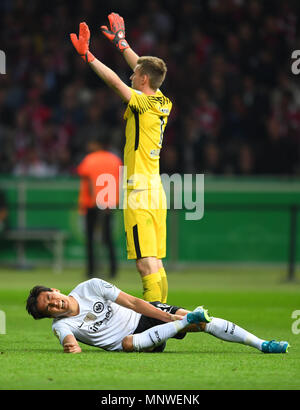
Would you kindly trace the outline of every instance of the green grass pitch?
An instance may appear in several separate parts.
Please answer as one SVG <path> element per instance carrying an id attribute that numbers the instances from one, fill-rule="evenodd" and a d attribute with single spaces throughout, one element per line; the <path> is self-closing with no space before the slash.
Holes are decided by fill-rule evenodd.
<path id="1" fill-rule="evenodd" d="M 108 352 L 81 344 L 83 352 L 79 355 L 65 354 L 51 331 L 51 321 L 47 319 L 35 321 L 25 312 L 25 302 L 30 288 L 37 284 L 58 288 L 65 294 L 86 278 L 79 269 L 68 269 L 62 274 L 54 274 L 48 269 L 36 269 L 29 271 L 0 270 L 0 309 L 6 314 L 6 334 L 0 334 L 0 390 L 71 390 L 75 389 L 92 390 L 230 390 L 234 389 L 247 390 L 298 390 L 300 386 L 300 324 L 295 323 L 292 313 L 300 309 L 299 282 L 291 283 L 284 282 L 285 270 L 277 268 L 206 268 L 169 271 L 169 303 L 192 309 L 201 303 L 208 308 L 211 315 L 231 320 L 260 337 L 266 339 L 288 340 L 291 346 L 288 355 L 267 355 L 244 345 L 223 342 L 209 335 L 201 333 L 189 334 L 183 341 L 169 340 L 164 354 Z M 113 282 L 123 290 L 141 298 L 141 283 L 133 265 L 123 270 Z"/>

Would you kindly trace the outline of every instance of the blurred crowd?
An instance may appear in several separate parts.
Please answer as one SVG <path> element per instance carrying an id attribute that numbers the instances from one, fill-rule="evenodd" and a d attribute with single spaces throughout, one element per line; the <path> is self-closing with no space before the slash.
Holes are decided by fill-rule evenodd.
<path id="1" fill-rule="evenodd" d="M 263 174 L 300 175 L 300 77 L 291 73 L 291 52 L 299 47 L 299 1 L 257 0 L 143 0 L 112 0 L 105 2 L 94 0 L 74 1 L 0 0 L 0 47 L 6 54 L 6 74 L 0 76 L 0 173 L 37 176 L 72 175 L 84 155 L 87 141 L 97 137 L 107 144 L 109 149 L 122 156 L 124 142 L 124 126 L 123 115 L 125 107 L 113 93 L 78 56 L 69 39 L 69 32 L 78 33 L 79 21 L 87 21 L 91 31 L 90 49 L 94 55 L 115 71 L 129 85 L 130 70 L 123 59 L 101 33 L 99 27 L 107 22 L 107 15 L 114 10 L 125 18 L 127 41 L 139 55 L 154 55 L 165 59 L 169 72 L 161 90 L 173 101 L 173 110 L 165 133 L 161 161 L 161 173 L 195 173 L 237 175 L 259 175 Z"/>

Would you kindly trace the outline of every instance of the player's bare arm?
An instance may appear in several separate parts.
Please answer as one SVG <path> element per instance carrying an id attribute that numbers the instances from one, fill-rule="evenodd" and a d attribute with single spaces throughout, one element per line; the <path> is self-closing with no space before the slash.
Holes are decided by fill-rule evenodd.
<path id="1" fill-rule="evenodd" d="M 68 335 L 64 338 L 63 343 L 64 354 L 65 353 L 79 353 L 82 351 L 76 339 L 73 335 Z"/>
<path id="2" fill-rule="evenodd" d="M 137 64 L 139 57 L 131 48 L 129 48 L 125 50 L 123 54 L 124 58 L 129 66 L 134 70 Z"/>
<path id="3" fill-rule="evenodd" d="M 115 72 L 108 67 L 97 59 L 96 58 L 91 62 L 89 64 L 95 73 L 111 88 L 119 95 L 124 102 L 128 102 L 130 100 L 132 91 L 118 76 Z"/>
<path id="4" fill-rule="evenodd" d="M 90 31 L 88 26 L 85 22 L 81 22 L 79 26 L 79 37 L 74 33 L 70 33 L 70 38 L 78 54 L 82 57 L 84 61 L 88 63 L 98 76 L 110 87 L 121 97 L 124 102 L 128 102 L 131 97 L 131 90 L 119 77 L 116 73 L 100 61 L 89 51 Z"/>
<path id="5" fill-rule="evenodd" d="M 180 320 L 187 312 L 182 309 L 182 312 L 178 312 L 179 314 L 173 315 L 169 313 L 163 311 L 157 308 L 141 299 L 135 297 L 126 293 L 121 291 L 118 297 L 115 302 L 120 305 L 127 308 L 131 309 L 138 313 L 140 313 L 146 316 L 161 320 L 161 321 L 168 322 L 176 320 Z"/>
<path id="6" fill-rule="evenodd" d="M 133 71 L 136 66 L 139 56 L 135 53 L 129 45 L 125 38 L 125 26 L 123 17 L 116 13 L 112 13 L 108 15 L 109 24 L 109 28 L 106 26 L 101 26 L 101 30 L 103 34 L 122 54 L 127 63 L 132 69 Z"/>

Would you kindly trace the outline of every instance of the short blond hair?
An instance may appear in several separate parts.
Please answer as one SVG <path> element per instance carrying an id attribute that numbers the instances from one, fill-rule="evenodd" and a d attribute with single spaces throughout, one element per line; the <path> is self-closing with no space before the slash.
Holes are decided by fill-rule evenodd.
<path id="1" fill-rule="evenodd" d="M 149 76 L 149 84 L 151 89 L 155 90 L 159 88 L 163 82 L 165 78 L 167 71 L 167 67 L 164 61 L 158 57 L 148 56 L 144 56 L 138 58 L 137 63 L 139 66 L 139 70 L 142 75 L 145 74 Z"/>

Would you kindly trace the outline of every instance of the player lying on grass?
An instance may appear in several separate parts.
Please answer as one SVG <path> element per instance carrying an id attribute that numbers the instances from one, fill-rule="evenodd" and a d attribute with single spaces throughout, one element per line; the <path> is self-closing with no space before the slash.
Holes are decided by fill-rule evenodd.
<path id="1" fill-rule="evenodd" d="M 289 346 L 288 342 L 264 341 L 229 321 L 209 316 L 207 311 L 202 307 L 197 307 L 192 313 L 180 307 L 154 302 L 150 303 L 123 292 L 115 286 L 101 279 L 94 278 L 80 284 L 66 296 L 57 289 L 40 286 L 35 286 L 30 292 L 27 302 L 27 310 L 35 319 L 48 318 L 54 318 L 52 328 L 55 334 L 59 339 L 66 353 L 80 353 L 81 349 L 77 341 L 110 351 L 123 351 L 127 352 L 138 351 L 164 351 L 165 343 L 169 338 L 182 339 L 187 332 L 199 332 L 203 331 L 225 341 L 244 344 L 255 348 L 265 353 L 286 353 Z"/>

